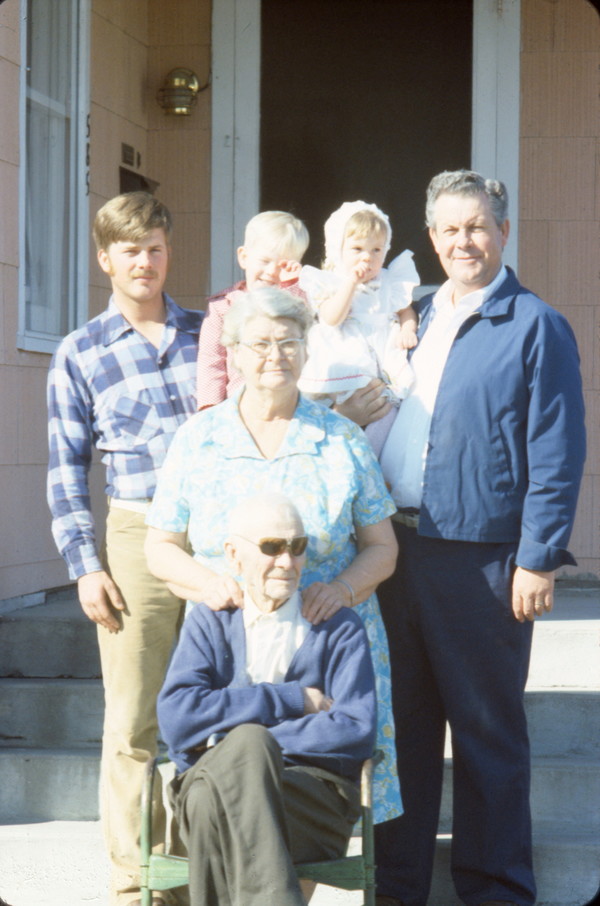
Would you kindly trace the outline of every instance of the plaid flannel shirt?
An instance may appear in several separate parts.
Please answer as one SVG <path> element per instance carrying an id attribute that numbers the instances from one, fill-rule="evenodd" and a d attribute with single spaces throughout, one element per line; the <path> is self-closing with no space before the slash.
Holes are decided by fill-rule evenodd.
<path id="1" fill-rule="evenodd" d="M 98 555 L 90 503 L 88 476 L 94 447 L 99 450 L 106 469 L 106 491 L 108 496 L 123 499 L 150 499 L 154 494 L 157 473 L 176 430 L 196 409 L 194 382 L 199 332 L 203 313 L 181 309 L 165 294 L 167 314 L 161 345 L 158 350 L 131 327 L 111 298 L 107 310 L 63 339 L 53 358 L 48 377 L 49 442 L 48 500 L 52 516 L 52 532 L 59 551 L 66 561 L 72 579 L 103 568 Z"/>

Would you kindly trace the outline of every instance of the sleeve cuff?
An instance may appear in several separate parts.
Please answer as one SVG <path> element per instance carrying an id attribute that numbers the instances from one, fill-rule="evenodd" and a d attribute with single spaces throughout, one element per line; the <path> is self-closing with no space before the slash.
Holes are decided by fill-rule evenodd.
<path id="1" fill-rule="evenodd" d="M 550 546 L 528 539 L 521 539 L 517 550 L 516 565 L 526 569 L 545 572 L 554 570 L 565 565 L 577 565 L 575 558 L 565 549 Z"/>
<path id="2" fill-rule="evenodd" d="M 291 681 L 274 685 L 276 689 L 284 708 L 284 719 L 295 718 L 304 716 L 304 696 L 302 687 L 298 681 Z"/>
<path id="3" fill-rule="evenodd" d="M 69 575 L 70 579 L 75 580 L 89 573 L 103 571 L 104 567 L 99 558 L 94 544 L 84 544 L 66 550 L 63 555 L 68 567 Z"/>

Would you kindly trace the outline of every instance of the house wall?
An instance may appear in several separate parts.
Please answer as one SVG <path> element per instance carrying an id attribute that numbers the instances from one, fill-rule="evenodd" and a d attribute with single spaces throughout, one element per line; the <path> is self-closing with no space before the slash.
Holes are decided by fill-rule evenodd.
<path id="1" fill-rule="evenodd" d="M 600 177 L 598 83 L 600 68 L 598 15 L 586 0 L 522 0 L 521 108 L 520 273 L 523 282 L 564 312 L 574 326 L 580 347 L 587 406 L 590 448 L 573 544 L 580 566 L 572 572 L 600 577 L 600 309 L 598 254 L 598 229 L 600 218 Z M 201 94 L 191 118 L 167 117 L 154 99 L 167 71 L 177 65 L 190 66 L 202 82 L 208 78 L 210 53 L 210 0 L 93 0 L 91 54 L 90 223 L 99 205 L 118 192 L 122 141 L 133 146 L 141 154 L 140 173 L 160 183 L 157 193 L 172 209 L 175 221 L 174 260 L 166 289 L 184 306 L 199 307 L 208 288 L 210 185 L 209 179 L 210 89 Z M 45 499 L 46 447 L 45 381 L 50 357 L 17 350 L 20 0 L 6 0 L 0 6 L 0 372 L 0 600 L 62 585 L 67 581 L 66 569 L 55 551 Z M 89 315 L 94 316 L 106 306 L 108 283 L 97 267 L 91 249 Z M 103 467 L 95 465 L 92 480 L 95 511 L 102 518 Z"/>
<path id="2" fill-rule="evenodd" d="M 0 600 L 64 583 L 64 572 L 51 539 L 45 496 L 45 480 L 47 457 L 45 406 L 45 384 L 48 362 L 46 355 L 16 350 L 18 318 L 19 114 L 20 70 L 20 0 L 7 0 L 0 7 Z"/>
<path id="3" fill-rule="evenodd" d="M 155 99 L 167 73 L 177 66 L 190 67 L 197 75 L 201 84 L 208 82 L 210 70 L 210 0 L 178 0 L 175 4 L 160 0 L 93 0 L 92 10 L 90 228 L 96 211 L 104 202 L 118 193 L 122 142 L 131 145 L 142 158 L 137 172 L 159 183 L 156 194 L 170 209 L 174 218 L 173 261 L 166 288 L 179 304 L 192 308 L 202 307 L 208 284 L 209 259 L 210 161 L 210 89 L 199 94 L 197 103 L 190 117 L 166 115 Z M 94 315 L 105 307 L 108 282 L 97 266 L 93 249 L 90 260 L 90 314 Z"/>
<path id="4" fill-rule="evenodd" d="M 177 0 L 176 4 L 153 0 L 92 0 L 91 43 L 90 193 L 89 200 L 90 228 L 97 209 L 118 192 L 122 142 L 133 146 L 140 155 L 139 173 L 160 183 L 156 193 L 170 208 L 175 219 L 173 262 L 166 289 L 184 307 L 202 308 L 208 284 L 210 179 L 209 172 L 210 89 L 200 94 L 191 117 L 168 117 L 157 104 L 156 95 L 168 71 L 178 65 L 193 68 L 202 84 L 209 79 L 211 0 Z M 18 226 L 20 29 L 20 0 L 6 0 L 0 6 L 0 270 L 0 601 L 68 583 L 67 571 L 54 546 L 45 496 L 47 460 L 45 385 L 50 356 L 16 350 L 18 298 Z M 107 304 L 109 281 L 99 270 L 90 239 L 89 317 L 96 316 Z M 91 480 L 94 513 L 101 524 L 104 514 L 103 467 L 99 462 L 92 467 Z"/>
<path id="5" fill-rule="evenodd" d="M 600 266 L 600 15 L 587 0 L 522 0 L 520 191 L 520 275 L 521 281 L 566 315 L 575 331 L 579 345 L 587 413 L 588 456 L 571 547 L 579 565 L 563 572 L 600 577 Z"/>

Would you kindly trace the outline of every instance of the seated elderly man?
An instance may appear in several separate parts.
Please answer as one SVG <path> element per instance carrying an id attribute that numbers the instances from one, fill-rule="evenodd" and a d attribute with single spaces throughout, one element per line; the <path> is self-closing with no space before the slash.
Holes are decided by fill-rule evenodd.
<path id="1" fill-rule="evenodd" d="M 161 732 L 179 772 L 171 784 L 170 794 L 181 836 L 188 849 L 190 864 L 190 897 L 192 906 L 274 904 L 278 906 L 301 906 L 305 901 L 293 866 L 294 862 L 336 858 L 343 854 L 359 809 L 358 779 L 362 761 L 371 755 L 375 741 L 376 707 L 373 670 L 366 635 L 360 618 L 346 607 L 316 626 L 303 619 L 298 587 L 307 541 L 300 516 L 291 502 L 280 494 L 248 498 L 232 514 L 226 554 L 244 588 L 243 609 L 213 611 L 203 604 L 195 605 L 186 621 L 157 705 Z"/>

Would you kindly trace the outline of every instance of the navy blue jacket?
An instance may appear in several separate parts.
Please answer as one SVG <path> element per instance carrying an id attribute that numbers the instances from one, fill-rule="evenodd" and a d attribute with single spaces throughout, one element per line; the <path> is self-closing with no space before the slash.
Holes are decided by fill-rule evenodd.
<path id="1" fill-rule="evenodd" d="M 516 542 L 516 565 L 535 570 L 552 570 L 561 565 L 576 562 L 567 550 L 585 457 L 584 411 L 578 353 L 573 332 L 564 317 L 522 286 L 509 268 L 508 276 L 495 293 L 462 325 L 452 346 L 443 373 L 432 418 L 418 531 L 423 536 L 478 542 Z M 433 295 L 420 301 L 420 335 L 426 330 L 431 313 Z"/>
<path id="2" fill-rule="evenodd" d="M 268 728 L 281 746 L 285 761 L 290 764 L 310 764 L 353 779 L 358 779 L 362 762 L 373 753 L 376 729 L 376 707 L 375 684 L 368 640 L 361 619 L 351 610 L 343 608 L 329 620 L 311 628 L 294 657 L 283 682 L 250 684 L 246 672 L 245 632 L 241 610 L 213 612 L 203 604 L 197 604 L 186 619 L 158 701 L 158 715 L 162 737 L 168 745 L 170 758 L 176 763 L 178 771 L 184 771 L 198 760 L 198 749 L 212 733 L 227 731 L 243 723 L 258 723 Z M 304 716 L 303 687 L 317 687 L 334 701 L 330 710 Z"/>

